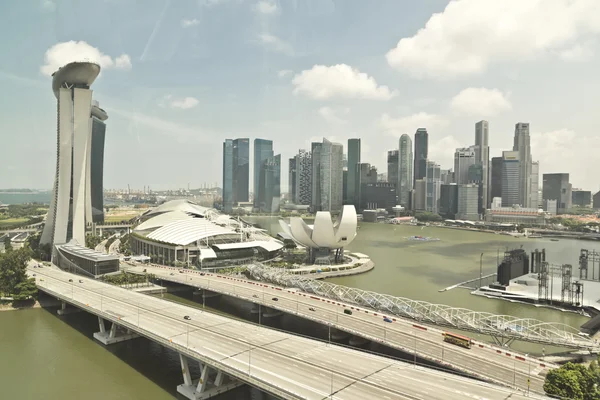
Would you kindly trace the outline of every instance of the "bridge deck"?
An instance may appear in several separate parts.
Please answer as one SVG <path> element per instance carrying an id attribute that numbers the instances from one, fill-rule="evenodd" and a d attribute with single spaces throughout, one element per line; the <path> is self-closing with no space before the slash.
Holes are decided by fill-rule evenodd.
<path id="1" fill-rule="evenodd" d="M 336 328 L 410 353 L 417 352 L 418 356 L 463 371 L 468 374 L 505 386 L 518 388 L 543 393 L 544 376 L 548 369 L 558 366 L 516 352 L 477 342 L 473 348 L 466 349 L 446 343 L 442 339 L 442 330 L 416 324 L 412 321 L 395 318 L 395 322 L 390 324 L 383 321 L 382 314 L 308 294 L 288 290 L 272 285 L 214 274 L 185 270 L 181 273 L 179 268 L 145 266 L 129 268 L 127 271 L 141 273 L 144 269 L 162 279 L 237 297 L 325 324 L 331 324 Z M 352 315 L 343 314 L 345 308 L 354 310 Z"/>
<path id="2" fill-rule="evenodd" d="M 188 356 L 211 365 L 236 378 L 285 398 L 324 399 L 333 393 L 336 399 L 461 399 L 467 397 L 494 399 L 504 399 L 511 393 L 506 389 L 380 357 L 272 330 L 133 292 L 51 268 L 29 269 L 30 274 L 35 273 L 37 285 L 41 290 L 127 328 Z M 525 395 L 513 394 L 512 399 L 524 399 Z M 186 315 L 192 317 L 188 322 L 182 318 Z"/>

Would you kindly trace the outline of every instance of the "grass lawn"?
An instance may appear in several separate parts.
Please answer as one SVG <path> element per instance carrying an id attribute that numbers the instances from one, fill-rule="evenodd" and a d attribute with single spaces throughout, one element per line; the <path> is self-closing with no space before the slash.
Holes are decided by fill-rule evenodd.
<path id="1" fill-rule="evenodd" d="M 26 222 L 30 219 L 26 218 L 9 218 L 7 219 L 0 219 L 0 227 L 3 227 Z"/>

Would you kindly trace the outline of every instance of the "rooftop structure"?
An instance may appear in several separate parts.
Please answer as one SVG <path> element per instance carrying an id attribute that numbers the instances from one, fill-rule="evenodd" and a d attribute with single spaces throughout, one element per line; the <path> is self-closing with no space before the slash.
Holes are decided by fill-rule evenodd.
<path id="1" fill-rule="evenodd" d="M 182 199 L 167 202 L 143 214 L 139 223 L 134 229 L 132 239 L 132 248 L 135 254 L 149 255 L 154 261 L 165 264 L 173 264 L 177 262 L 204 267 L 209 267 L 272 257 L 283 248 L 283 243 L 270 237 L 262 230 L 250 226 L 225 214 L 220 214 L 216 210 L 198 205 L 188 200 Z"/>
<path id="2" fill-rule="evenodd" d="M 84 247 L 73 241 L 68 243 L 56 245 L 55 262 L 61 269 L 74 273 L 82 274 L 95 277 L 105 274 L 119 271 L 119 257 L 115 255 L 110 255 L 103 253 Z"/>

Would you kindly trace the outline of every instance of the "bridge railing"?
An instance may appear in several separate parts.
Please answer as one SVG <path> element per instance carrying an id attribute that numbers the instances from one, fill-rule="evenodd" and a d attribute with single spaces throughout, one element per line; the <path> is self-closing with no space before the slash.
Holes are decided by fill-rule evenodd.
<path id="1" fill-rule="evenodd" d="M 286 270 L 269 267 L 259 263 L 255 263 L 247 268 L 253 278 L 288 287 L 296 287 L 306 292 L 348 303 L 370 308 L 421 322 L 501 337 L 528 341 L 542 344 L 557 345 L 576 348 L 594 349 L 599 346 L 590 339 L 580 336 L 578 330 L 568 325 L 559 323 L 550 323 L 534 319 L 494 314 L 404 298 L 353 288 L 313 279 L 302 275 L 289 274 Z"/>

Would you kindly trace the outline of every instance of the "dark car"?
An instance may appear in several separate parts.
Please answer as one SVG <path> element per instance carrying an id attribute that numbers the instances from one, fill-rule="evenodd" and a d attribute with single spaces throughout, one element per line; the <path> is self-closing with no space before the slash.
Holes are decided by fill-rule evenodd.
<path id="1" fill-rule="evenodd" d="M 352 315 L 352 311 L 348 309 L 344 309 L 344 313 L 348 315 Z"/>
<path id="2" fill-rule="evenodd" d="M 191 320 L 191 317 L 187 315 L 183 317 L 185 318 L 183 319 L 187 320 Z"/>
<path id="3" fill-rule="evenodd" d="M 175 275 L 173 274 L 175 273 L 170 273 L 171 276 Z"/>
<path id="4" fill-rule="evenodd" d="M 314 312 L 315 310 L 316 312 L 315 308 L 311 307 L 310 306 L 309 310 Z"/>
<path id="5" fill-rule="evenodd" d="M 251 297 L 255 298 L 259 298 L 259 296 L 255 294 Z"/>
<path id="6" fill-rule="evenodd" d="M 69 279 L 69 282 L 73 282 L 73 279 Z"/>
<path id="7" fill-rule="evenodd" d="M 387 317 L 383 317 L 383 321 L 388 323 L 392 323 L 392 320 L 391 319 Z"/>
<path id="8" fill-rule="evenodd" d="M 183 273 L 184 271 L 183 270 L 179 270 L 179 273 Z"/>
<path id="9" fill-rule="evenodd" d="M 200 275 L 201 276 L 205 276 L 205 273 L 201 272 Z"/>
<path id="10" fill-rule="evenodd" d="M 83 279 L 82 281 L 80 278 L 79 283 L 83 283 Z"/>
<path id="11" fill-rule="evenodd" d="M 33 276 L 35 277 L 36 275 L 34 272 Z"/>
<path id="12" fill-rule="evenodd" d="M 274 301 L 278 301 L 278 298 L 274 297 L 271 299 Z"/>

